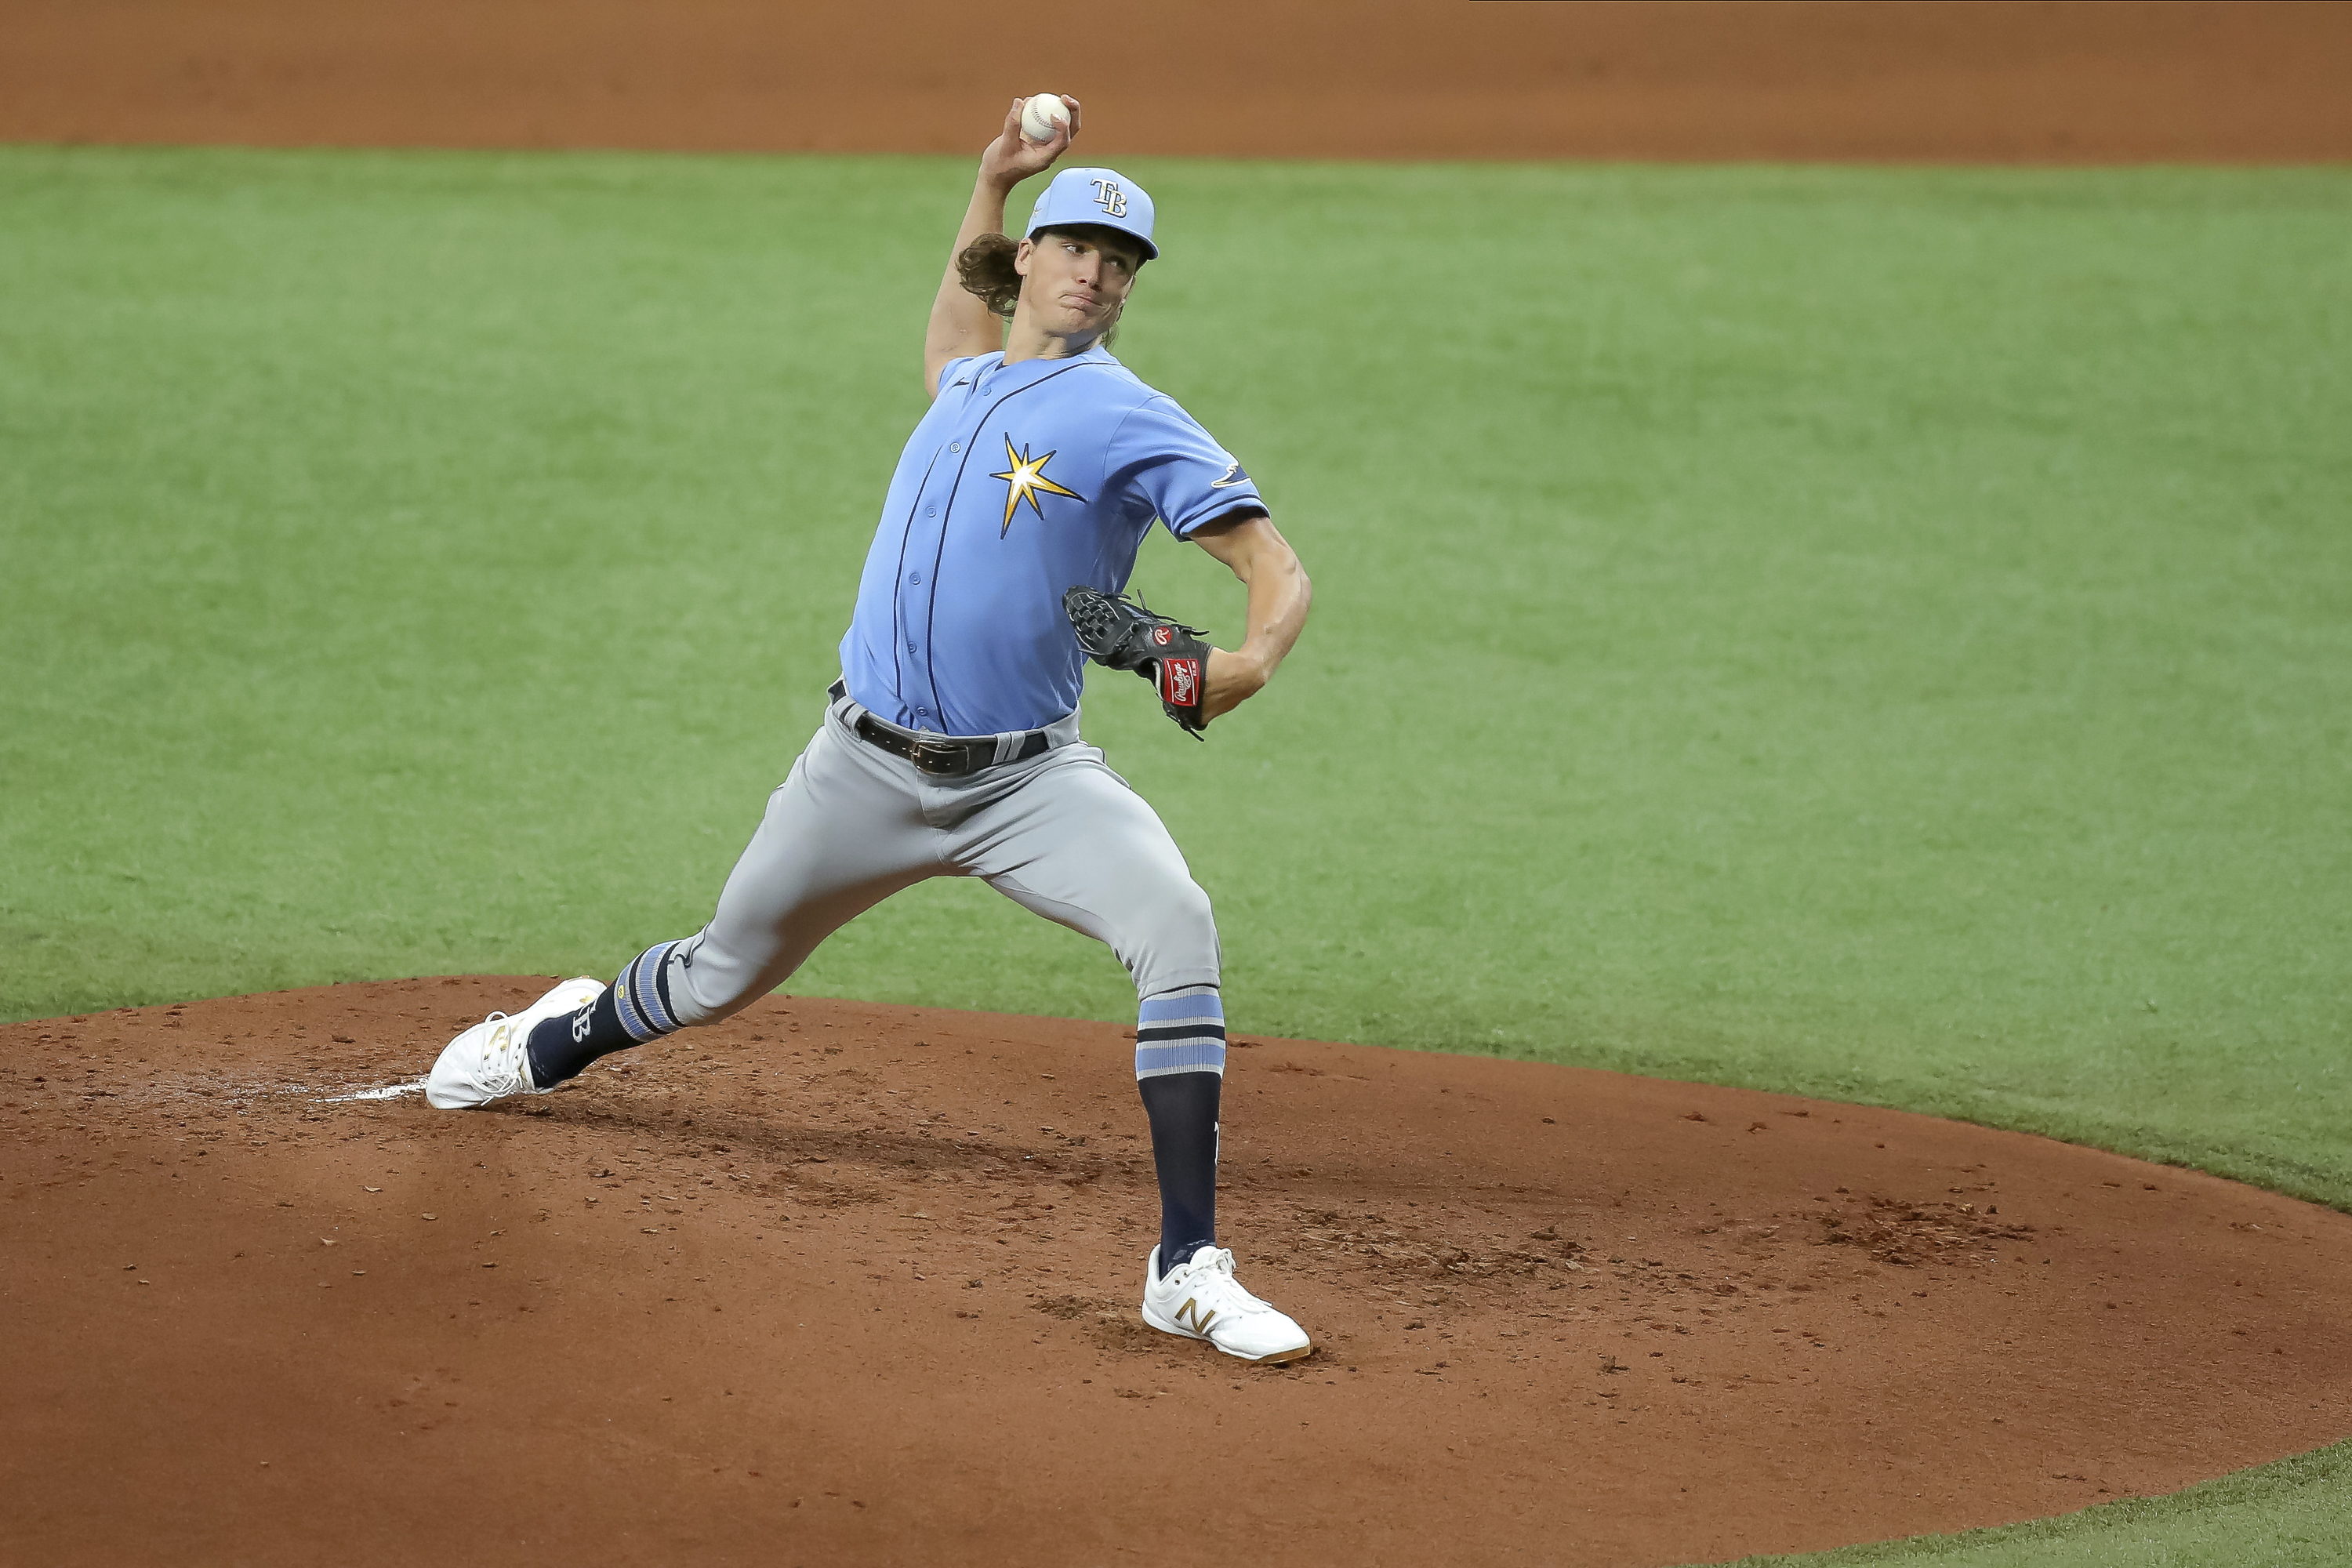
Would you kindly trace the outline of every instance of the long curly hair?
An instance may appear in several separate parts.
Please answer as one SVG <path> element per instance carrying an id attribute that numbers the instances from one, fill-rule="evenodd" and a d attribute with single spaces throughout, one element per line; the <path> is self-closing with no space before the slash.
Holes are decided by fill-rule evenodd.
<path id="1" fill-rule="evenodd" d="M 1017 242 L 1003 233 L 980 235 L 960 253 L 955 263 L 962 288 L 982 300 L 991 312 L 1009 320 L 1013 315 L 1024 280 L 1013 266 Z"/>

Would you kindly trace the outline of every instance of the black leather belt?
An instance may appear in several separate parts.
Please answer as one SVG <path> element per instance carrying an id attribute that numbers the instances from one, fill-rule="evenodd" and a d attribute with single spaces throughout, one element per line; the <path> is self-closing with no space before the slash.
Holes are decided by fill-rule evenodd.
<path id="1" fill-rule="evenodd" d="M 958 738 L 914 733 L 875 718 L 870 712 L 860 712 L 853 727 L 860 740 L 908 761 L 926 773 L 951 777 L 969 776 L 997 763 L 997 737 Z M 1043 729 L 1025 732 L 1009 761 L 1026 760 L 1048 750 L 1051 740 Z M 835 702 L 846 696 L 845 686 L 837 680 L 828 691 Z"/>

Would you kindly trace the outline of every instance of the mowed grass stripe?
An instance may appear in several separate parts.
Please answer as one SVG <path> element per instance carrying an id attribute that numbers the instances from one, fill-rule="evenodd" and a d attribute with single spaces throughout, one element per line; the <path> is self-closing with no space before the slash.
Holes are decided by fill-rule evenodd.
<path id="1" fill-rule="evenodd" d="M 1318 581 L 1315 624 L 1276 687 L 1195 746 L 1126 677 L 1097 681 L 1087 727 L 1169 821 L 1217 902 L 1237 1029 L 1538 1057 L 1897 1104 L 2190 1163 L 2338 1205 L 2352 1203 L 2352 176 L 2341 171 L 2011 172 L 1227 164 L 1139 162 L 1167 220 L 1118 351 L 1216 430 L 1263 482 Z M 644 942 L 692 931 L 815 717 L 890 462 L 922 405 L 915 345 L 968 172 L 960 161 L 0 149 L 0 559 L 12 590 L 0 646 L 0 1016 L 444 970 L 607 973 Z M 932 885 L 845 930 L 793 984 L 823 993 L 1116 1019 L 1132 1002 L 1108 954 L 969 885 Z M 1162 539 L 1146 550 L 1145 588 L 1230 638 L 1239 596 L 1211 562 Z"/>

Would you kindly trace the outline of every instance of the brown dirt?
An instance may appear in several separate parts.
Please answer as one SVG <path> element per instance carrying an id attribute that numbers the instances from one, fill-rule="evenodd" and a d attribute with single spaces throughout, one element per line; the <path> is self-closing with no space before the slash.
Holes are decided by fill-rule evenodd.
<path id="1" fill-rule="evenodd" d="M 1669 1563 L 1958 1529 L 2167 1489 L 2342 1437 L 2352 1391 L 2352 1218 L 2203 1176 L 2027 1137 L 1881 1110 L 1528 1064 L 1244 1037 L 1229 1077 L 1224 1227 L 1252 1284 L 1310 1326 L 1320 1351 L 1291 1370 L 1256 1370 L 1141 1329 L 1132 1313 L 1156 1211 L 1124 1031 L 1110 1026 L 786 998 L 601 1068 L 560 1095 L 471 1114 L 321 1097 L 419 1073 L 456 1026 L 539 994 L 546 981 L 467 978 L 352 985 L 0 1027 L 0 1561 L 33 1563 Z"/>
<path id="2" fill-rule="evenodd" d="M 1088 148 L 1099 158 L 1143 153 L 1360 157 L 2014 160 L 2062 162 L 2343 160 L 2352 153 L 2352 6 L 2338 0 L 1788 0 L 1474 5 L 1459 0 L 1363 0 L 1344 9 L 1306 0 L 1206 0 L 1064 16 L 1021 16 L 940 0 L 872 0 L 858 5 L 765 5 L 740 0 L 418 0 L 364 5 L 352 0 L 10 0 L 0 57 L 0 140 L 975 153 L 1012 94 L 1051 87 L 1087 101 Z"/>

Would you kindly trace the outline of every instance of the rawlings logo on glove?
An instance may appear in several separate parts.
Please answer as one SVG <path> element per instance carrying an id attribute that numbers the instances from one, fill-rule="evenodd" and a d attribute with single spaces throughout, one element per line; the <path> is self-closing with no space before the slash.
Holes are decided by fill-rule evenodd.
<path id="1" fill-rule="evenodd" d="M 1168 716 L 1198 739 L 1206 723 L 1202 709 L 1206 659 L 1210 649 L 1198 629 L 1156 615 L 1130 599 L 1081 585 L 1068 588 L 1062 603 L 1086 656 L 1109 668 L 1134 671 L 1153 683 Z"/>
<path id="2" fill-rule="evenodd" d="M 1197 709 L 1201 701 L 1201 680 L 1200 661 L 1192 658 L 1164 658 L 1159 661 L 1157 684 L 1162 701 L 1171 709 Z"/>

